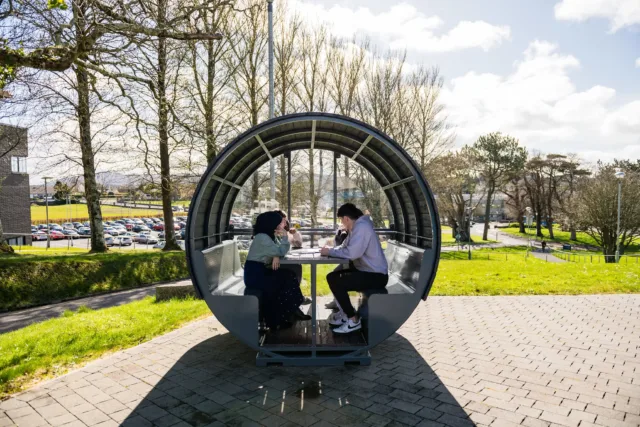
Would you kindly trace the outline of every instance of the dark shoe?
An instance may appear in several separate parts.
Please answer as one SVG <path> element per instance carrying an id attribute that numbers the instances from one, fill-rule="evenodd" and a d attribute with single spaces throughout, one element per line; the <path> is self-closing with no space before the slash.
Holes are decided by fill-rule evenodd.
<path id="1" fill-rule="evenodd" d="M 301 305 L 308 305 L 312 303 L 312 301 L 309 297 L 305 297 Z"/>
<path id="2" fill-rule="evenodd" d="M 308 315 L 303 312 L 298 308 L 296 312 L 295 313 L 295 318 L 298 320 L 311 320 L 312 318 L 312 316 Z"/>
<path id="3" fill-rule="evenodd" d="M 325 303 L 325 308 L 330 309 L 336 309 L 338 308 L 337 304 L 335 300 L 332 300 L 332 301 L 326 304 Z"/>

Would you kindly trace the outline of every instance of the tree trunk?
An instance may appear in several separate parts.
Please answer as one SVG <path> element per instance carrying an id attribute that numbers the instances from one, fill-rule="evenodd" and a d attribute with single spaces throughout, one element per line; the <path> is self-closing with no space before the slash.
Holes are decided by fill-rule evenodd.
<path id="1" fill-rule="evenodd" d="M 519 229 L 519 233 L 524 234 L 526 234 L 524 218 L 522 214 L 520 214 L 518 218 Z"/>
<path id="2" fill-rule="evenodd" d="M 314 149 L 310 148 L 309 151 L 309 186 L 310 208 L 311 212 L 310 212 L 312 227 L 315 227 L 317 223 L 317 200 L 315 192 L 314 167 Z"/>
<path id="3" fill-rule="evenodd" d="M 179 250 L 180 248 L 176 241 L 174 226 L 171 195 L 172 189 L 170 170 L 169 145 L 168 138 L 168 108 L 166 96 L 167 49 L 165 37 L 158 37 L 158 67 L 157 78 L 159 103 L 158 118 L 159 145 L 161 169 L 161 187 L 166 241 L 163 251 Z M 166 0 L 158 0 L 158 28 L 164 28 L 166 17 Z"/>
<path id="4" fill-rule="evenodd" d="M 79 125 L 80 139 L 80 145 L 82 158 L 85 192 L 91 232 L 91 252 L 105 252 L 108 250 L 104 239 L 103 220 L 101 212 L 100 197 L 96 180 L 94 155 L 92 147 L 92 141 L 90 125 L 91 123 L 91 113 L 89 103 L 89 83 L 88 74 L 86 70 L 80 67 L 76 67 L 75 72 L 77 80 L 77 92 L 78 98 L 77 113 Z M 80 22 L 76 25 L 83 25 Z"/>
<path id="5" fill-rule="evenodd" d="M 254 172 L 251 179 L 251 198 L 252 208 L 255 204 L 255 202 L 259 200 L 260 181 L 258 172 Z"/>
<path id="6" fill-rule="evenodd" d="M 288 199 L 287 184 L 287 162 L 284 156 L 279 156 L 279 164 L 280 174 L 278 187 L 279 191 L 279 195 L 277 198 L 280 205 L 281 210 L 288 214 L 286 206 L 287 207 L 289 203 Z"/>
<path id="7" fill-rule="evenodd" d="M 493 185 L 489 185 L 487 189 L 487 196 L 485 210 L 484 226 L 483 235 L 483 240 L 488 240 L 488 236 L 490 216 L 492 201 L 495 189 Z"/>
<path id="8" fill-rule="evenodd" d="M 343 198 L 345 203 L 350 202 L 352 202 L 352 198 L 356 195 L 353 195 L 349 194 L 349 190 L 346 185 L 349 185 L 350 172 L 349 167 L 349 160 L 348 156 L 343 156 L 344 158 L 344 175 L 345 179 L 344 184 L 345 188 L 343 188 L 344 193 L 344 197 Z"/>
<path id="9" fill-rule="evenodd" d="M 539 237 L 544 237 L 541 230 L 541 220 L 542 216 L 539 212 L 535 215 L 536 219 L 536 236 Z"/>
<path id="10" fill-rule="evenodd" d="M 571 225 L 570 228 L 570 240 L 575 241 L 577 240 L 577 233 L 574 225 Z"/>
<path id="11" fill-rule="evenodd" d="M 549 215 L 547 218 L 547 228 L 549 232 L 549 237 L 550 239 L 554 239 L 553 220 L 551 216 Z"/>

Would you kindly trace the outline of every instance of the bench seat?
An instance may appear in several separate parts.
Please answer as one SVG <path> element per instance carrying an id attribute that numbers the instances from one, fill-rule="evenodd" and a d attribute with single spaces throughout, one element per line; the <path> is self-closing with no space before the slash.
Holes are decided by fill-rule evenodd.
<path id="1" fill-rule="evenodd" d="M 418 284 L 420 269 L 424 250 L 392 241 L 388 241 L 385 251 L 389 270 L 389 280 L 384 290 L 366 290 L 360 293 L 362 297 L 358 311 L 359 315 L 365 319 L 369 316 L 368 307 L 368 300 L 370 296 L 375 294 L 382 295 L 411 294 L 415 292 Z"/>

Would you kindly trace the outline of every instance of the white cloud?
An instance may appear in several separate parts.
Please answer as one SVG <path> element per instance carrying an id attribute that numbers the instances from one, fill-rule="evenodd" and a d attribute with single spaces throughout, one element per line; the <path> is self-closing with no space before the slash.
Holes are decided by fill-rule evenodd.
<path id="1" fill-rule="evenodd" d="M 563 0 L 556 4 L 554 9 L 556 19 L 563 20 L 577 21 L 581 22 L 591 18 L 603 18 L 609 20 L 611 32 L 615 32 L 619 29 L 637 24 L 640 24 L 640 0 Z"/>
<path id="2" fill-rule="evenodd" d="M 635 62 L 635 66 L 638 68 L 640 68 L 640 57 L 638 58 L 637 58 Z"/>
<path id="3" fill-rule="evenodd" d="M 510 27 L 493 25 L 483 21 L 461 21 L 448 31 L 442 31 L 444 21 L 438 16 L 427 16 L 412 5 L 405 3 L 395 5 L 380 13 L 375 13 L 366 7 L 354 9 L 336 4 L 329 8 L 309 2 L 295 1 L 291 5 L 309 22 L 325 22 L 331 25 L 331 31 L 335 36 L 350 37 L 358 32 L 383 38 L 393 49 L 407 49 L 426 52 L 446 52 L 472 48 L 479 48 L 487 52 L 510 38 Z"/>
<path id="4" fill-rule="evenodd" d="M 615 106 L 616 90 L 598 85 L 582 91 L 577 90 L 569 74 L 580 69 L 580 63 L 575 56 L 559 53 L 557 45 L 543 41 L 533 41 L 523 53 L 523 59 L 515 62 L 513 72 L 505 76 L 487 73 L 483 74 L 471 72 L 451 80 L 443 91 L 443 101 L 450 119 L 457 129 L 458 141 L 460 145 L 473 142 L 479 135 L 498 130 L 515 136 L 531 150 L 547 152 L 581 153 L 590 160 L 640 156 L 640 99 L 620 106 Z"/>

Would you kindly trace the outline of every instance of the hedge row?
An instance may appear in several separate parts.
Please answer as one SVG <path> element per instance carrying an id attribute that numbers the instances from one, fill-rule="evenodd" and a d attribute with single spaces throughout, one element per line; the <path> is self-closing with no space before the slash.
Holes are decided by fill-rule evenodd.
<path id="1" fill-rule="evenodd" d="M 6 311 L 104 292 L 132 288 L 161 281 L 175 280 L 188 277 L 185 254 L 181 252 L 131 253 L 87 254 L 73 256 L 35 256 L 31 257 L 11 256 L 0 258 L 0 311 Z"/>

